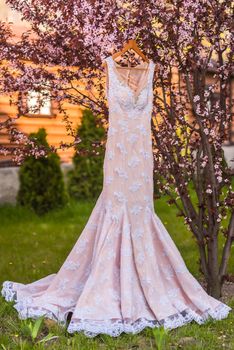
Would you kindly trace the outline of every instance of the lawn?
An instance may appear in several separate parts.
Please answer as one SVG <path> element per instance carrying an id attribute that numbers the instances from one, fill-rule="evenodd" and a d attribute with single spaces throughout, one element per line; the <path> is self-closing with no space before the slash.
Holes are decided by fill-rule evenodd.
<path id="1" fill-rule="evenodd" d="M 94 203 L 82 202 L 77 203 L 72 202 L 65 208 L 51 213 L 40 218 L 28 210 L 11 206 L 0 207 L 0 257 L 1 261 L 0 268 L 0 284 L 5 280 L 12 280 L 25 283 L 31 282 L 44 276 L 57 271 L 79 236 L 92 210 Z M 11 303 L 7 303 L 0 297 L 0 349 L 6 350 L 11 349 L 74 349 L 78 350 L 95 349 L 157 349 L 154 338 L 163 335 L 165 339 L 163 350 L 183 349 L 188 350 L 207 350 L 234 349 L 234 337 L 233 333 L 234 317 L 233 311 L 226 320 L 214 322 L 210 321 L 201 327 L 194 323 L 171 331 L 165 334 L 158 330 L 146 329 L 139 334 L 133 336 L 124 334 L 117 338 L 100 335 L 92 339 L 88 339 L 82 334 L 68 335 L 65 330 L 52 322 L 43 321 L 41 330 L 35 340 L 32 340 L 29 329 L 30 321 L 22 321 L 17 318 L 17 314 Z M 182 219 L 176 216 L 176 209 L 167 206 L 166 199 L 159 199 L 155 204 L 155 209 L 170 233 L 181 253 L 189 269 L 197 278 L 201 278 L 198 269 L 198 255 L 195 241 L 185 227 Z M 234 258 L 233 253 L 229 266 L 229 272 L 234 274 Z M 42 341 L 49 333 L 55 337 L 46 342 Z M 234 299 L 228 302 L 230 306 L 234 308 Z"/>

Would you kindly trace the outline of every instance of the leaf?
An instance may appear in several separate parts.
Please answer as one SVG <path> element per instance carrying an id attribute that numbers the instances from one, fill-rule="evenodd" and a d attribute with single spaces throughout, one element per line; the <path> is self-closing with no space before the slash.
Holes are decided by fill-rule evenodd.
<path id="1" fill-rule="evenodd" d="M 44 343 L 49 341 L 55 339 L 59 338 L 59 336 L 54 336 L 53 333 L 49 333 L 48 335 L 39 341 L 37 342 L 40 343 Z"/>
<path id="2" fill-rule="evenodd" d="M 35 340 L 37 338 L 38 334 L 43 322 L 44 318 L 43 316 L 39 318 L 38 318 L 35 323 L 32 330 L 32 334 L 31 335 L 33 340 Z"/>
<path id="3" fill-rule="evenodd" d="M 156 345 L 158 350 L 163 350 L 163 345 L 165 344 L 163 344 L 166 338 L 167 334 L 167 330 L 166 330 L 163 328 L 156 328 L 152 329 L 152 330 L 155 340 Z"/>
<path id="4" fill-rule="evenodd" d="M 33 327 L 33 325 L 31 321 L 27 324 L 27 326 L 30 332 L 30 335 L 32 335 Z"/>

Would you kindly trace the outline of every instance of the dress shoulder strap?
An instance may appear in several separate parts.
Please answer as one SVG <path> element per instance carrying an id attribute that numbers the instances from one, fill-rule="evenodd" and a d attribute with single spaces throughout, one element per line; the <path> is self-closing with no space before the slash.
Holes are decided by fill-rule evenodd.
<path id="1" fill-rule="evenodd" d="M 111 56 L 107 56 L 109 57 L 104 58 L 104 60 L 106 63 L 107 70 L 109 71 L 110 66 L 111 68 L 112 59 L 111 61 Z"/>
<path id="2" fill-rule="evenodd" d="M 108 99 L 109 91 L 109 86 L 111 72 L 110 71 L 111 60 L 109 55 L 108 57 L 104 58 L 104 60 L 106 63 L 105 69 L 106 73 L 106 96 Z"/>
<path id="3" fill-rule="evenodd" d="M 156 64 L 151 60 L 150 61 L 149 72 L 148 77 L 148 81 L 152 86 L 153 82 L 153 81 L 155 69 Z"/>
<path id="4" fill-rule="evenodd" d="M 112 81 L 115 79 L 115 73 L 113 65 L 114 63 L 112 57 L 113 56 L 109 56 L 103 59 L 106 63 L 105 69 L 106 71 L 106 97 L 108 98 L 110 86 Z"/>

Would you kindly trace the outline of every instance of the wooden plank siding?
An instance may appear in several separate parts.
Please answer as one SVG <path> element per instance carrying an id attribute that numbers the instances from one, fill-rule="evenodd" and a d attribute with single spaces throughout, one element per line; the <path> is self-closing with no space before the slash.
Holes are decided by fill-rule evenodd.
<path id="1" fill-rule="evenodd" d="M 47 139 L 50 145 L 58 147 L 61 142 L 71 142 L 72 138 L 67 133 L 64 121 L 62 115 L 57 112 L 59 111 L 53 110 L 56 116 L 40 117 L 39 115 L 33 116 L 23 116 L 19 118 L 15 121 L 15 125 L 19 131 L 21 131 L 28 135 L 28 134 L 32 132 L 36 132 L 40 128 L 44 127 L 48 133 Z M 0 120 L 1 122 L 6 119 L 6 116 L 14 117 L 17 112 L 14 106 L 10 106 L 7 96 L 0 96 Z M 73 123 L 74 127 L 78 126 L 81 120 L 82 116 L 82 107 L 69 104 L 67 107 L 68 109 L 69 120 Z M 57 150 L 62 162 L 70 162 L 75 149 L 66 149 L 64 150 Z M 12 148 L 15 146 L 10 143 L 8 135 L 5 130 L 0 130 L 0 144 L 7 148 Z M 8 161 L 12 157 L 0 155 L 0 162 L 4 161 Z"/>
<path id="2" fill-rule="evenodd" d="M 36 132 L 40 128 L 45 128 L 48 134 L 47 139 L 49 144 L 58 148 L 61 142 L 68 143 L 72 142 L 73 138 L 67 134 L 66 125 L 63 119 L 63 115 L 59 111 L 56 102 L 52 100 L 52 113 L 49 115 L 30 114 L 26 116 L 22 116 L 14 121 L 17 129 L 27 135 L 32 132 Z M 69 117 L 69 121 L 72 125 L 74 129 L 80 124 L 82 117 L 83 106 L 76 105 L 66 102 L 63 105 Z M 8 116 L 14 118 L 18 113 L 16 105 L 10 105 L 8 96 L 0 95 L 0 122 L 4 121 Z M 57 150 L 62 162 L 71 162 L 71 159 L 74 153 L 74 148 L 70 148 L 63 150 Z M 6 130 L 0 130 L 0 144 L 8 149 L 14 148 L 17 145 L 11 144 Z M 0 155 L 0 166 L 10 162 L 11 156 Z M 55 72 L 58 67 L 51 67 L 47 69 Z M 86 93 L 86 92 L 82 85 L 78 87 Z M 18 98 L 18 94 L 15 94 L 14 98 Z M 70 69 L 77 69 L 77 67 L 73 67 Z M 31 66 L 32 62 L 28 62 Z"/>
<path id="3" fill-rule="evenodd" d="M 56 107 L 56 104 L 53 104 L 53 116 L 23 116 L 16 120 L 15 125 L 21 131 L 27 134 L 32 132 L 36 132 L 39 128 L 43 127 L 47 130 L 48 137 L 47 137 L 49 144 L 58 147 L 61 142 L 71 142 L 72 138 L 68 136 L 63 118 L 59 113 Z M 17 113 L 16 106 L 10 106 L 8 96 L 0 96 L 0 121 L 3 121 L 7 115 L 14 117 Z M 77 105 L 66 103 L 66 107 L 69 119 L 73 124 L 74 127 L 78 126 L 81 121 L 83 107 Z M 74 153 L 74 149 L 70 148 L 65 150 L 59 150 L 58 153 L 60 156 L 62 162 L 71 162 L 71 159 Z M 0 133 L 0 144 L 10 149 L 11 148 L 15 147 L 15 145 L 10 144 L 9 139 L 6 132 L 3 129 Z M 234 143 L 234 120 L 233 118 L 230 128 L 227 143 Z M 173 82 L 178 83 L 179 77 L 178 69 L 174 68 L 172 74 Z M 9 156 L 0 155 L 0 166 L 10 161 L 11 157 Z M 209 73 L 207 76 L 207 86 L 213 82 L 212 76 Z M 234 79 L 232 79 L 230 87 L 230 96 L 233 96 Z M 188 117 L 191 117 L 191 111 Z M 160 115 L 156 117 L 160 119 Z M 51 68 L 56 70 L 56 67 Z M 72 68 L 77 69 L 77 66 Z M 160 89 L 158 92 L 161 95 Z M 81 85 L 79 88 L 83 88 Z"/>

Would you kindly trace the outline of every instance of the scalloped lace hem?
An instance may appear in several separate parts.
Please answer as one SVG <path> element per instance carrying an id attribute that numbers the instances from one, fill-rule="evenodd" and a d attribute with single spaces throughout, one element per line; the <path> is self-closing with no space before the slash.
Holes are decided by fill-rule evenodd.
<path id="1" fill-rule="evenodd" d="M 9 281 L 5 281 L 3 284 L 3 287 L 1 293 L 3 297 L 4 297 L 6 301 L 12 301 L 16 300 L 16 291 L 13 290 L 13 283 Z"/>
<path id="2" fill-rule="evenodd" d="M 160 321 L 156 320 L 149 320 L 145 318 L 140 318 L 133 322 L 126 320 L 75 320 L 71 321 L 68 327 L 67 331 L 71 333 L 83 331 L 86 336 L 90 337 L 94 337 L 100 334 L 106 334 L 115 337 L 119 336 L 123 332 L 127 333 L 136 334 L 142 331 L 145 327 L 155 328 L 162 327 L 165 329 L 174 329 L 182 326 L 195 320 L 198 324 L 202 324 L 210 318 L 216 320 L 220 320 L 227 317 L 229 312 L 230 312 L 231 308 L 226 305 L 221 303 L 215 310 L 209 309 L 201 316 L 192 310 L 191 309 L 187 309 L 172 316 L 170 316 Z"/>
<path id="3" fill-rule="evenodd" d="M 147 327 L 153 328 L 162 326 L 165 329 L 173 329 L 184 325 L 193 321 L 197 322 L 199 324 L 203 324 L 209 319 L 220 320 L 226 318 L 232 309 L 221 302 L 215 309 L 209 309 L 201 315 L 188 308 L 176 314 L 159 321 L 157 320 L 151 320 L 144 318 L 140 318 L 132 322 L 128 319 L 119 319 L 97 320 L 83 319 L 71 320 L 67 328 L 68 333 L 83 332 L 88 337 L 94 337 L 100 334 L 106 334 L 115 337 L 119 336 L 122 332 L 136 334 L 140 332 Z M 64 326 L 66 325 L 68 312 L 74 312 L 74 309 L 70 309 L 63 313 L 56 313 L 46 309 L 47 308 L 30 307 L 31 298 L 25 298 L 22 300 L 17 301 L 16 295 L 16 291 L 13 290 L 13 283 L 9 281 L 4 281 L 1 293 L 6 301 L 16 301 L 14 307 L 18 312 L 20 319 L 24 319 L 31 318 L 35 319 L 42 316 L 53 320 Z"/>

